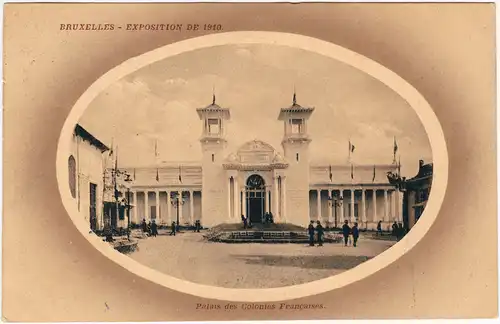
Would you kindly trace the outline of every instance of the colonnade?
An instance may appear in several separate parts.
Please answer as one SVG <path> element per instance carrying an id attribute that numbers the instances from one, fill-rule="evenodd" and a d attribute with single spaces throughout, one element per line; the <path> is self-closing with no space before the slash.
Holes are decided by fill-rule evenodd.
<path id="1" fill-rule="evenodd" d="M 403 194 L 394 188 L 381 187 L 383 188 L 318 188 L 311 191 L 316 191 L 316 211 L 312 213 L 311 220 L 318 220 L 325 221 L 326 217 L 329 223 L 333 223 L 336 217 L 338 225 L 347 220 L 351 222 L 360 222 L 365 223 L 369 222 L 376 223 L 380 221 L 387 223 L 395 221 L 402 222 Z M 377 192 L 383 192 L 383 210 L 381 215 L 377 208 Z M 327 192 L 326 201 L 327 199 L 328 213 L 327 217 L 322 213 L 323 199 L 322 192 Z M 355 215 L 355 205 L 362 206 L 358 210 L 358 215 Z M 344 192 L 350 192 L 349 196 L 346 200 L 344 196 Z M 367 199 L 370 203 L 370 208 L 367 208 Z M 359 199 L 356 199 L 357 196 L 361 198 L 361 203 L 359 204 Z M 371 191 L 371 200 L 368 192 Z M 349 213 L 345 217 L 345 211 Z M 350 207 L 345 208 L 346 204 Z"/>
<path id="2" fill-rule="evenodd" d="M 185 207 L 189 211 L 188 222 L 193 225 L 195 221 L 194 198 L 195 191 L 201 194 L 201 190 L 183 190 L 179 189 L 173 190 L 172 189 L 142 190 L 130 190 L 131 199 L 131 203 L 136 207 L 131 209 L 131 221 L 132 221 L 138 224 L 144 219 L 148 222 L 154 219 L 157 224 L 169 224 L 177 219 L 176 208 L 179 208 L 179 218 L 181 225 L 187 220 L 183 217 Z M 141 192 L 144 198 L 143 213 L 140 218 L 138 194 Z M 164 200 L 167 212 L 166 214 L 161 212 L 160 208 L 162 200 L 160 197 L 162 193 L 165 193 L 166 200 Z M 155 200 L 155 204 L 150 204 L 149 193 L 154 193 Z M 182 202 L 176 203 L 171 196 L 173 192 Z M 155 206 L 155 215 L 152 215 L 151 206 Z M 197 219 L 199 219 L 201 215 L 197 215 Z"/>

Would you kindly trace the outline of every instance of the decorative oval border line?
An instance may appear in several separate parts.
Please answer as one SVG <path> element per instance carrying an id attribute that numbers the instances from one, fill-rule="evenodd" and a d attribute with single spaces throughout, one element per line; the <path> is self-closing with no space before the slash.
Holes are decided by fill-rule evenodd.
<path id="1" fill-rule="evenodd" d="M 106 73 L 93 83 L 78 100 L 69 114 L 61 131 L 56 158 L 57 178 L 63 204 L 78 230 L 98 251 L 127 270 L 143 278 L 167 288 L 199 297 L 236 302 L 273 302 L 294 299 L 318 294 L 340 288 L 365 278 L 386 267 L 409 251 L 423 238 L 437 217 L 444 198 L 448 180 L 448 155 L 444 135 L 440 124 L 432 109 L 420 93 L 403 79 L 393 72 L 372 60 L 359 54 L 325 41 L 301 35 L 276 32 L 234 32 L 206 35 L 170 44 L 126 61 Z M 425 210 L 419 221 L 403 239 L 392 247 L 373 258 L 345 272 L 326 278 L 307 283 L 287 287 L 256 289 L 241 289 L 225 288 L 194 283 L 176 278 L 148 267 L 116 251 L 95 234 L 89 233 L 88 223 L 80 215 L 72 202 L 67 171 L 67 157 L 69 156 L 71 135 L 75 126 L 91 102 L 112 83 L 145 66 L 172 56 L 199 49 L 227 44 L 262 44 L 279 45 L 302 49 L 326 56 L 354 67 L 381 81 L 406 100 L 415 111 L 423 124 L 429 138 L 433 157 L 434 171 L 432 190 Z"/>

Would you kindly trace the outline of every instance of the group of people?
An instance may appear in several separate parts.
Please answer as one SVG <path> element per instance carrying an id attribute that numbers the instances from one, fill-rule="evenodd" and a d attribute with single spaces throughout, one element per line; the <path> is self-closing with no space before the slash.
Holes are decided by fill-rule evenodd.
<path id="1" fill-rule="evenodd" d="M 357 247 L 357 242 L 359 238 L 359 231 L 358 224 L 359 223 L 355 222 L 351 229 L 348 223 L 349 223 L 348 220 L 344 220 L 344 224 L 342 227 L 342 232 L 344 240 L 344 246 L 347 246 L 349 242 L 349 238 L 351 234 L 352 235 L 353 243 L 353 247 Z"/>
<path id="2" fill-rule="evenodd" d="M 262 215 L 262 224 L 273 224 L 274 222 L 274 218 L 272 213 L 271 212 L 267 212 Z M 241 220 L 243 224 L 243 228 L 246 229 L 249 227 L 250 227 L 251 223 L 249 221 L 248 216 L 246 216 L 242 214 L 241 216 Z"/>
<path id="3" fill-rule="evenodd" d="M 323 246 L 324 229 L 319 220 L 316 223 L 316 227 L 314 227 L 314 221 L 311 221 L 308 227 L 309 241 L 309 245 L 311 246 L 315 246 L 315 235 L 317 232 L 317 238 L 318 246 Z"/>
<path id="4" fill-rule="evenodd" d="M 392 232 L 391 234 L 397 238 L 397 241 L 399 241 L 406 235 L 406 231 L 402 223 L 400 223 L 394 222 L 392 226 Z"/>
<path id="5" fill-rule="evenodd" d="M 149 236 L 156 237 L 158 234 L 158 227 L 155 221 L 155 220 L 150 221 L 147 224 L 145 219 L 143 219 L 141 226 L 144 233 L 148 234 Z"/>
<path id="6" fill-rule="evenodd" d="M 172 221 L 171 226 L 171 232 L 168 234 L 172 236 L 172 235 L 175 236 L 178 231 L 179 233 L 179 231 L 178 227 L 175 221 Z M 201 228 L 202 230 L 201 222 L 200 220 L 196 220 L 194 226 L 193 231 L 196 232 L 200 232 Z"/>

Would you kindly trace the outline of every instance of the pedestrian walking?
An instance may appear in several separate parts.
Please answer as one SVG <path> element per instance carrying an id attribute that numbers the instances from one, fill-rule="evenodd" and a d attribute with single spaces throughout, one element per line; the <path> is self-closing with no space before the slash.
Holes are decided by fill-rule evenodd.
<path id="1" fill-rule="evenodd" d="M 359 232 L 358 223 L 356 222 L 352 228 L 353 244 L 354 248 L 355 247 L 357 246 L 357 242 L 359 237 Z"/>
<path id="2" fill-rule="evenodd" d="M 152 235 L 151 228 L 151 221 L 149 221 L 149 223 L 147 225 L 147 232 L 149 235 L 150 236 Z"/>
<path id="3" fill-rule="evenodd" d="M 176 235 L 176 223 L 174 220 L 171 224 L 171 231 L 169 235 L 174 236 Z"/>
<path id="4" fill-rule="evenodd" d="M 158 234 L 158 230 L 157 225 L 154 219 L 151 224 L 151 236 L 156 237 Z"/>
<path id="5" fill-rule="evenodd" d="M 310 246 L 314 246 L 314 241 L 315 229 L 313 223 L 314 225 L 314 221 L 311 221 L 308 227 L 309 240 L 309 244 Z"/>
<path id="6" fill-rule="evenodd" d="M 345 219 L 344 224 L 342 228 L 342 231 L 344 239 L 345 246 L 347 246 L 349 240 L 349 236 L 351 232 L 351 229 L 348 224 L 348 220 L 346 220 Z"/>
<path id="7" fill-rule="evenodd" d="M 377 225 L 377 235 L 380 236 L 382 235 L 382 221 L 379 221 Z"/>
<path id="8" fill-rule="evenodd" d="M 318 219 L 316 228 L 318 239 L 318 246 L 323 246 L 323 242 L 324 230 L 323 226 L 322 226 L 320 221 Z"/>
<path id="9" fill-rule="evenodd" d="M 148 229 L 147 228 L 147 224 L 145 219 L 144 218 L 141 224 L 142 230 L 144 233 L 147 233 Z"/>

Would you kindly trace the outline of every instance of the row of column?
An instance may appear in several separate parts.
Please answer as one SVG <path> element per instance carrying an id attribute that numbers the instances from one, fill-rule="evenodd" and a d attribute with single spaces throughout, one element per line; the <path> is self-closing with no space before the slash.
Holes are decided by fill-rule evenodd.
<path id="1" fill-rule="evenodd" d="M 384 188 L 382 189 L 367 189 L 372 191 L 372 221 L 377 222 L 379 221 L 377 213 L 377 191 L 383 190 L 384 194 L 384 213 L 382 221 L 386 222 L 390 222 L 389 215 L 389 207 L 392 211 L 393 220 L 402 221 L 402 194 L 397 190 Z M 340 193 L 339 198 L 343 196 L 343 191 L 350 191 L 350 219 L 352 222 L 356 221 L 355 212 L 355 192 L 360 190 L 352 189 L 317 189 L 317 207 L 316 218 L 321 221 L 322 219 L 321 191 L 328 191 L 328 196 L 332 198 L 331 203 L 328 207 L 328 219 L 331 223 L 333 215 L 333 208 L 338 208 L 334 205 L 333 192 L 337 191 Z M 367 222 L 366 207 L 366 189 L 361 189 L 361 222 Z M 340 213 L 339 219 L 342 223 L 345 219 L 344 214 L 344 207 L 339 205 Z M 391 200 L 389 204 L 388 200 L 388 192 L 391 191 Z M 343 204 L 347 202 L 342 198 Z"/>
<path id="2" fill-rule="evenodd" d="M 177 190 L 173 191 L 163 190 L 148 191 L 150 190 L 142 191 L 132 190 L 131 193 L 133 196 L 133 203 L 136 207 L 132 209 L 132 219 L 138 223 L 142 221 L 142 219 L 139 219 L 138 210 L 138 204 L 137 193 L 141 191 L 144 195 L 144 219 L 148 221 L 152 220 L 150 215 L 149 194 L 150 192 L 154 192 L 156 201 L 155 205 L 156 209 L 156 223 L 160 224 L 162 220 L 160 213 L 160 193 L 166 193 L 167 201 L 166 203 L 167 207 L 167 223 L 169 223 L 176 220 L 176 215 L 172 215 L 172 208 L 176 208 L 177 206 L 173 207 L 171 199 L 171 193 L 175 191 L 181 200 L 182 198 L 182 192 L 189 192 L 189 199 L 190 221 L 192 223 L 194 223 L 194 194 L 194 190 L 185 191 Z M 183 204 L 181 203 L 178 204 L 180 219 L 182 219 L 183 211 Z"/>

